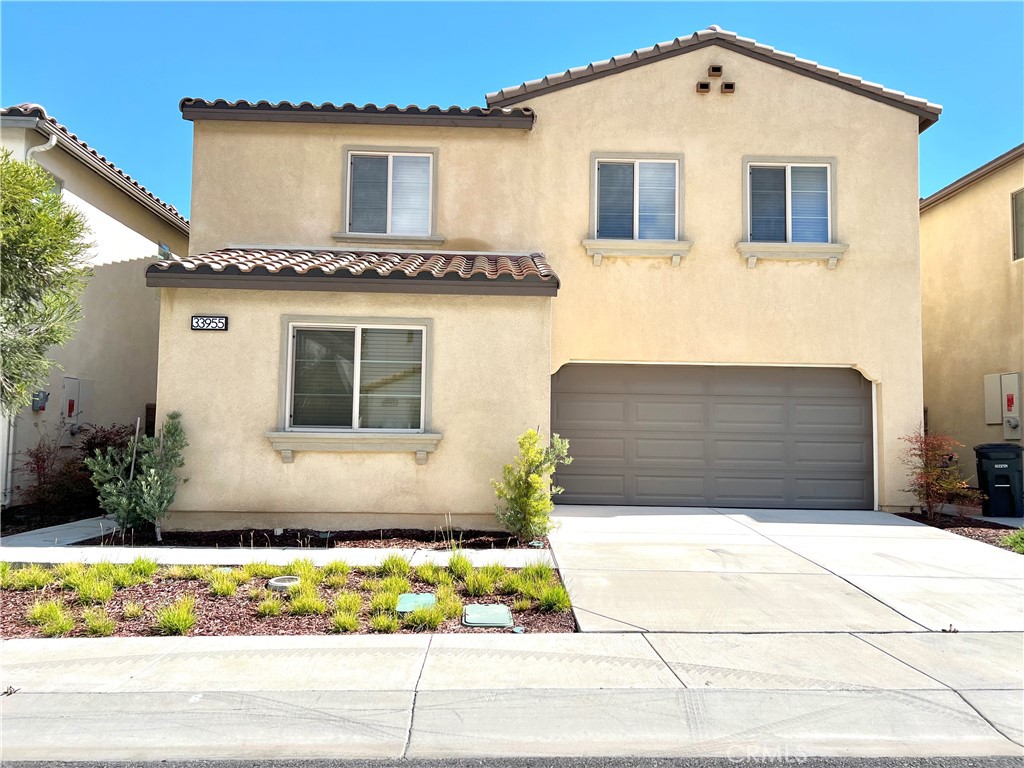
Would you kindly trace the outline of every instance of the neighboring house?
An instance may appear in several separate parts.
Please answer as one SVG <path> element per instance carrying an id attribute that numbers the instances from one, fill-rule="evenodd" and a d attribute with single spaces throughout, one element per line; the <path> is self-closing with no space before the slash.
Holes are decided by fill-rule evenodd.
<path id="1" fill-rule="evenodd" d="M 53 176 L 65 201 L 82 213 L 90 230 L 88 241 L 94 245 L 87 257 L 93 272 L 81 299 L 83 312 L 73 339 L 64 347 L 51 349 L 48 356 L 60 363 L 41 392 L 50 393 L 44 410 L 25 409 L 15 419 L 5 420 L 0 431 L 3 441 L 3 504 L 19 502 L 17 490 L 30 480 L 19 470 L 25 459 L 25 450 L 38 444 L 42 438 L 59 440 L 66 445 L 86 424 L 134 423 L 156 399 L 157 348 L 159 337 L 159 292 L 146 288 L 143 268 L 161 253 L 187 254 L 189 225 L 186 219 L 48 115 L 41 105 L 24 104 L 0 109 L 2 144 L 16 160 L 35 160 Z"/>
<path id="2" fill-rule="evenodd" d="M 492 480 L 516 452 L 516 437 L 531 426 L 568 436 L 574 463 L 557 474 L 565 503 L 839 508 L 910 505 L 899 439 L 920 425 L 922 409 L 917 135 L 936 121 L 942 108 L 713 28 L 657 46 L 487 95 L 488 108 L 417 108 L 182 100 L 182 117 L 195 123 L 190 257 L 149 266 L 148 283 L 163 290 L 158 404 L 162 413 L 179 408 L 190 441 L 187 475 L 167 524 L 175 528 L 314 527 L 494 526 Z"/>
<path id="3" fill-rule="evenodd" d="M 929 431 L 950 435 L 965 445 L 959 461 L 967 476 L 975 475 L 974 445 L 1002 441 L 1020 444 L 1022 436 L 1021 419 L 1022 373 L 1024 369 L 1024 143 L 921 201 L 921 238 L 924 395 Z"/>

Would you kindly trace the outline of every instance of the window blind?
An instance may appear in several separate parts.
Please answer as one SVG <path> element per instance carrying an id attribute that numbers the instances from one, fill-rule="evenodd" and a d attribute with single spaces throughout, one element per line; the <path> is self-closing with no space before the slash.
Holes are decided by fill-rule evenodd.
<path id="1" fill-rule="evenodd" d="M 388 158 L 384 156 L 352 155 L 351 160 L 350 214 L 349 231 L 357 233 L 387 233 L 387 223 Z"/>
<path id="2" fill-rule="evenodd" d="M 754 242 L 786 242 L 786 169 L 782 167 L 750 167 L 750 240 Z"/>
<path id="3" fill-rule="evenodd" d="M 394 155 L 392 162 L 392 211 L 391 234 L 399 234 L 430 235 L 430 157 Z"/>
<path id="4" fill-rule="evenodd" d="M 423 337 L 423 330 L 364 328 L 361 333 L 359 419 L 359 426 L 363 428 L 392 429 L 419 429 L 423 426 L 421 417 Z"/>
<path id="5" fill-rule="evenodd" d="M 628 163 L 603 162 L 598 164 L 598 210 L 597 237 L 609 239 L 633 239 L 634 199 L 633 187 L 634 177 L 634 164 Z"/>
<path id="6" fill-rule="evenodd" d="M 790 168 L 791 198 L 791 242 L 806 242 L 823 243 L 829 240 L 828 204 L 827 171 L 825 167 L 795 167 Z"/>
<path id="7" fill-rule="evenodd" d="M 641 162 L 639 166 L 639 217 L 638 235 L 639 239 L 676 240 L 676 167 L 675 163 Z"/>

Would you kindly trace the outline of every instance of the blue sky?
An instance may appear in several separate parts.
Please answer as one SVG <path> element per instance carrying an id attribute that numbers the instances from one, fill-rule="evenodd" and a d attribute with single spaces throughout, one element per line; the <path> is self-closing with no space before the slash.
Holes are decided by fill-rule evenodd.
<path id="1" fill-rule="evenodd" d="M 813 3 L 326 3 L 71 3 L 3 2 L 0 6 L 0 97 L 5 105 L 37 101 L 75 133 L 161 197 L 188 214 L 191 164 L 191 125 L 181 119 L 177 106 L 181 97 L 472 106 L 482 104 L 486 92 L 690 33 L 713 23 L 789 52 L 944 105 L 943 118 L 921 138 L 921 192 L 925 196 L 1024 140 L 1024 2 Z"/>

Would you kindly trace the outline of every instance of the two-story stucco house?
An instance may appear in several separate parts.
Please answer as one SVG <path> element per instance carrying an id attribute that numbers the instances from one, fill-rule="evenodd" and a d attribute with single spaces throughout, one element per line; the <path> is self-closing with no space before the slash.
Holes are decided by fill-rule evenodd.
<path id="1" fill-rule="evenodd" d="M 918 427 L 922 417 L 917 140 L 942 108 L 712 27 L 673 41 L 489 94 L 486 108 L 450 109 L 183 100 L 182 116 L 195 124 L 190 257 L 149 266 L 148 283 L 162 289 L 159 397 L 161 412 L 180 409 L 189 435 L 189 484 L 180 490 L 169 525 L 180 529 L 302 525 L 332 529 L 373 527 L 494 526 L 491 479 L 516 452 L 516 437 L 530 426 L 568 436 L 575 462 L 558 474 L 563 503 L 860 509 L 909 504 L 898 439 Z"/>
<path id="2" fill-rule="evenodd" d="M 62 366 L 53 371 L 45 388 L 39 390 L 50 399 L 3 421 L 0 433 L 4 463 L 2 475 L 3 505 L 20 502 L 18 488 L 31 480 L 21 471 L 27 449 L 37 445 L 41 438 L 69 443 L 78 429 L 89 424 L 133 423 L 146 415 L 146 405 L 155 402 L 156 393 L 160 306 L 158 292 L 147 288 L 142 270 L 161 253 L 185 255 L 188 251 L 189 221 L 49 115 L 40 104 L 23 104 L 0 109 L 0 138 L 14 159 L 36 161 L 52 175 L 65 201 L 83 214 L 90 231 L 88 239 L 93 246 L 86 257 L 93 272 L 81 297 L 82 315 L 72 341 L 48 354 Z"/>
<path id="3" fill-rule="evenodd" d="M 951 435 L 967 447 L 961 450 L 960 463 L 966 476 L 975 474 L 975 444 L 1005 442 L 1019 444 L 1022 437 L 1022 375 L 1024 371 L 1024 143 L 989 162 L 921 201 L 921 238 L 924 392 L 930 431 Z"/>

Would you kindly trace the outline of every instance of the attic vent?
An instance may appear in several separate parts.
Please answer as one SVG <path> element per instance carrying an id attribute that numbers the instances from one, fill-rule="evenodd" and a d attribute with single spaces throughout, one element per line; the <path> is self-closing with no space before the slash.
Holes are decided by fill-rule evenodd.
<path id="1" fill-rule="evenodd" d="M 710 65 L 708 69 L 708 77 L 721 77 L 723 74 L 723 65 Z"/>
<path id="2" fill-rule="evenodd" d="M 696 84 L 696 92 L 699 94 L 709 94 L 711 91 L 711 86 L 710 82 L 705 81 L 701 81 Z"/>
<path id="3" fill-rule="evenodd" d="M 736 90 L 736 86 L 735 82 L 723 82 L 721 85 L 721 92 L 727 94 L 733 94 Z"/>

